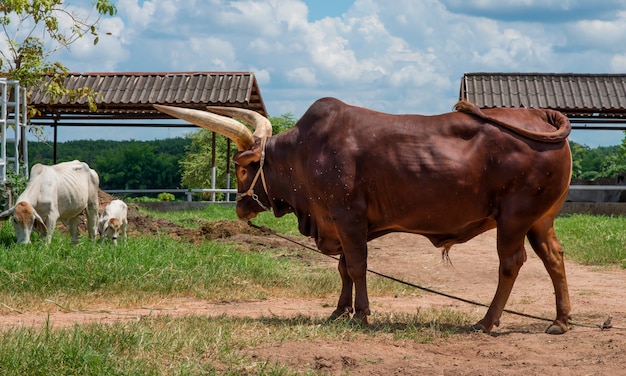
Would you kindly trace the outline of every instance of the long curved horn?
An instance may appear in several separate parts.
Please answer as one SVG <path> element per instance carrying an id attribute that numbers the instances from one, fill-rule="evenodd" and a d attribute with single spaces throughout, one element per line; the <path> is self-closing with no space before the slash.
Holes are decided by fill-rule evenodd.
<path id="1" fill-rule="evenodd" d="M 153 106 L 158 110 L 174 117 L 187 121 L 191 123 L 220 134 L 232 140 L 236 145 L 239 151 L 249 150 L 254 143 L 253 134 L 245 125 L 231 118 L 204 111 L 193 109 L 154 104 Z"/>
<path id="2" fill-rule="evenodd" d="M 253 136 L 258 138 L 269 137 L 272 135 L 272 125 L 268 119 L 260 114 L 258 112 L 246 109 L 234 107 L 229 107 L 207 106 L 207 110 L 220 115 L 231 117 L 251 125 L 255 129 Z"/>

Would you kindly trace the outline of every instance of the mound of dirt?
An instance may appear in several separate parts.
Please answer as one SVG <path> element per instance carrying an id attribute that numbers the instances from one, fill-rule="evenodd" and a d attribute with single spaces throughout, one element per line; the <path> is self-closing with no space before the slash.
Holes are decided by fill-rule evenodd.
<path id="1" fill-rule="evenodd" d="M 222 221 L 200 221 L 198 229 L 191 229 L 161 218 L 156 218 L 141 214 L 137 205 L 131 202 L 128 206 L 128 234 L 150 235 L 167 234 L 172 238 L 197 243 L 204 240 L 225 239 L 241 234 L 245 235 L 260 236 L 265 234 L 261 231 L 249 226 L 246 222 L 242 221 L 220 220 Z M 102 212 L 108 203 L 117 198 L 101 190 L 98 195 L 100 202 L 100 212 Z"/>
<path id="2" fill-rule="evenodd" d="M 238 234 L 257 235 L 263 235 L 263 232 L 250 226 L 245 221 L 239 221 L 219 220 L 221 221 L 204 222 L 199 229 L 200 234 L 204 236 L 205 239 L 220 239 L 229 238 Z"/>
<path id="3" fill-rule="evenodd" d="M 199 229 L 193 229 L 185 227 L 165 219 L 148 216 L 141 214 L 138 205 L 134 203 L 128 203 L 128 233 L 129 237 L 135 235 L 154 235 L 167 234 L 172 238 L 187 241 L 193 243 L 197 243 L 205 240 L 226 239 L 239 235 L 260 236 L 265 234 L 261 231 L 249 226 L 244 221 L 232 220 L 208 221 L 201 221 L 198 225 Z M 115 197 L 99 189 L 99 211 L 101 214 L 104 209 Z M 79 227 L 82 234 L 87 234 L 86 219 L 82 213 L 83 218 Z M 59 223 L 59 230 L 64 233 L 68 231 L 67 227 Z"/>

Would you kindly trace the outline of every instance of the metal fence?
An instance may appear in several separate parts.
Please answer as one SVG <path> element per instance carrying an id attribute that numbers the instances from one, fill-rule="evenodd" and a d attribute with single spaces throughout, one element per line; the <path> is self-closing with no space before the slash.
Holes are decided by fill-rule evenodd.
<path id="1" fill-rule="evenodd" d="M 116 190 L 103 190 L 107 193 L 112 194 L 158 194 L 163 193 L 182 194 L 186 194 L 186 201 L 191 202 L 194 194 L 199 193 L 206 193 L 211 195 L 211 199 L 206 201 L 213 202 L 234 202 L 229 198 L 237 193 L 237 189 L 202 189 L 138 189 Z M 217 194 L 224 194 L 224 200 L 218 200 L 217 198 Z"/>
<path id="2" fill-rule="evenodd" d="M 211 199 L 205 201 L 214 202 L 234 202 L 231 199 L 231 195 L 235 195 L 238 191 L 235 189 L 204 189 L 199 188 L 195 189 L 140 189 L 118 190 L 105 190 L 106 193 L 115 194 L 157 194 L 161 193 L 184 194 L 186 195 L 186 201 L 191 202 L 194 194 L 199 193 L 204 193 L 211 194 Z M 572 185 L 568 188 L 572 191 L 580 190 L 581 191 L 626 191 L 626 185 Z M 224 194 L 224 200 L 218 200 L 217 198 L 217 194 Z"/>

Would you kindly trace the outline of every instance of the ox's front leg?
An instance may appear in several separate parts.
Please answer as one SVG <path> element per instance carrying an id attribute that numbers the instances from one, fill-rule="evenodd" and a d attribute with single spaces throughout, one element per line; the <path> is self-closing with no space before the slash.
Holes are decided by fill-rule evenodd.
<path id="1" fill-rule="evenodd" d="M 356 209 L 357 205 L 353 203 L 352 210 L 347 212 L 342 210 L 325 216 L 321 222 L 325 226 L 319 226 L 316 241 L 318 247 L 324 254 L 341 254 L 338 268 L 342 281 L 342 288 L 336 310 L 332 314 L 331 319 L 348 314 L 354 310 L 353 320 L 367 325 L 367 317 L 370 313 L 366 279 L 367 267 L 367 223 L 363 220 L 365 213 Z M 354 305 L 352 305 L 352 294 L 354 288 Z"/>
<path id="2" fill-rule="evenodd" d="M 521 239 L 512 240 L 503 235 L 504 231 L 499 228 L 497 237 L 499 262 L 499 274 L 497 290 L 486 314 L 478 323 L 473 326 L 474 330 L 482 331 L 489 334 L 494 326 L 499 326 L 499 321 L 521 267 L 526 260 L 526 254 L 523 243 L 524 239 L 523 234 Z"/>
<path id="3" fill-rule="evenodd" d="M 345 267 L 347 275 L 354 285 L 355 294 L 354 299 L 354 314 L 353 319 L 365 325 L 367 324 L 367 317 L 370 313 L 366 278 L 367 270 L 367 242 L 364 234 L 356 234 L 342 240 L 343 258 L 345 261 Z"/>
<path id="4" fill-rule="evenodd" d="M 52 213 L 44 220 L 45 224 L 45 233 L 41 232 L 40 231 L 40 235 L 44 235 L 44 241 L 48 246 L 51 242 L 54 232 L 55 231 L 58 218 L 58 216 Z"/>
<path id="5" fill-rule="evenodd" d="M 353 281 L 348 272 L 347 269 L 345 256 L 342 254 L 339 261 L 338 265 L 338 269 L 341 279 L 342 283 L 342 287 L 339 299 L 336 310 L 330 315 L 330 320 L 334 320 L 341 317 L 349 317 L 354 312 L 352 304 Z"/>

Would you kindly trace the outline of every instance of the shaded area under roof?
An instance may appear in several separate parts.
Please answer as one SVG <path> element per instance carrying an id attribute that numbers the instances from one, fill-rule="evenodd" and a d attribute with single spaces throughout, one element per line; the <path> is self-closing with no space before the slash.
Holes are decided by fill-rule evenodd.
<path id="1" fill-rule="evenodd" d="M 41 113 L 31 118 L 31 124 L 67 126 L 71 125 L 90 126 L 112 126 L 117 125 L 112 120 L 136 121 L 131 126 L 158 126 L 158 124 L 142 122 L 148 120 L 173 118 L 154 109 L 153 104 L 173 105 L 204 110 L 208 105 L 219 106 L 233 106 L 253 110 L 267 117 L 267 112 L 254 74 L 250 72 L 133 72 L 115 73 L 72 73 L 65 80 L 65 86 L 70 89 L 89 87 L 102 96 L 97 99 L 97 111 L 91 112 L 84 98 L 73 103 L 67 96 L 54 103 L 50 103 L 50 99 L 40 91 L 34 90 L 28 103 Z"/>
<path id="2" fill-rule="evenodd" d="M 569 118 L 572 123 L 584 123 L 611 124 L 607 126 L 572 126 L 576 129 L 608 129 L 621 130 L 625 129 L 626 119 L 626 74 L 586 74 L 526 73 L 465 73 L 461 82 L 459 98 L 471 101 L 482 108 L 506 107 L 510 108 L 519 107 L 554 109 L 563 113 Z"/>
<path id="3" fill-rule="evenodd" d="M 28 104 L 38 110 L 38 114 L 30 118 L 30 124 L 53 127 L 53 162 L 57 163 L 57 131 L 60 126 L 115 127 L 146 127 L 193 128 L 197 126 L 162 113 L 154 108 L 153 104 L 170 105 L 204 110 L 208 106 L 230 106 L 253 110 L 266 117 L 268 116 L 256 78 L 252 72 L 111 72 L 109 73 L 71 73 L 65 79 L 64 84 L 68 89 L 89 88 L 99 94 L 96 111 L 90 111 L 86 99 L 80 99 L 74 102 L 67 96 L 54 103 L 41 91 L 34 89 Z"/>

